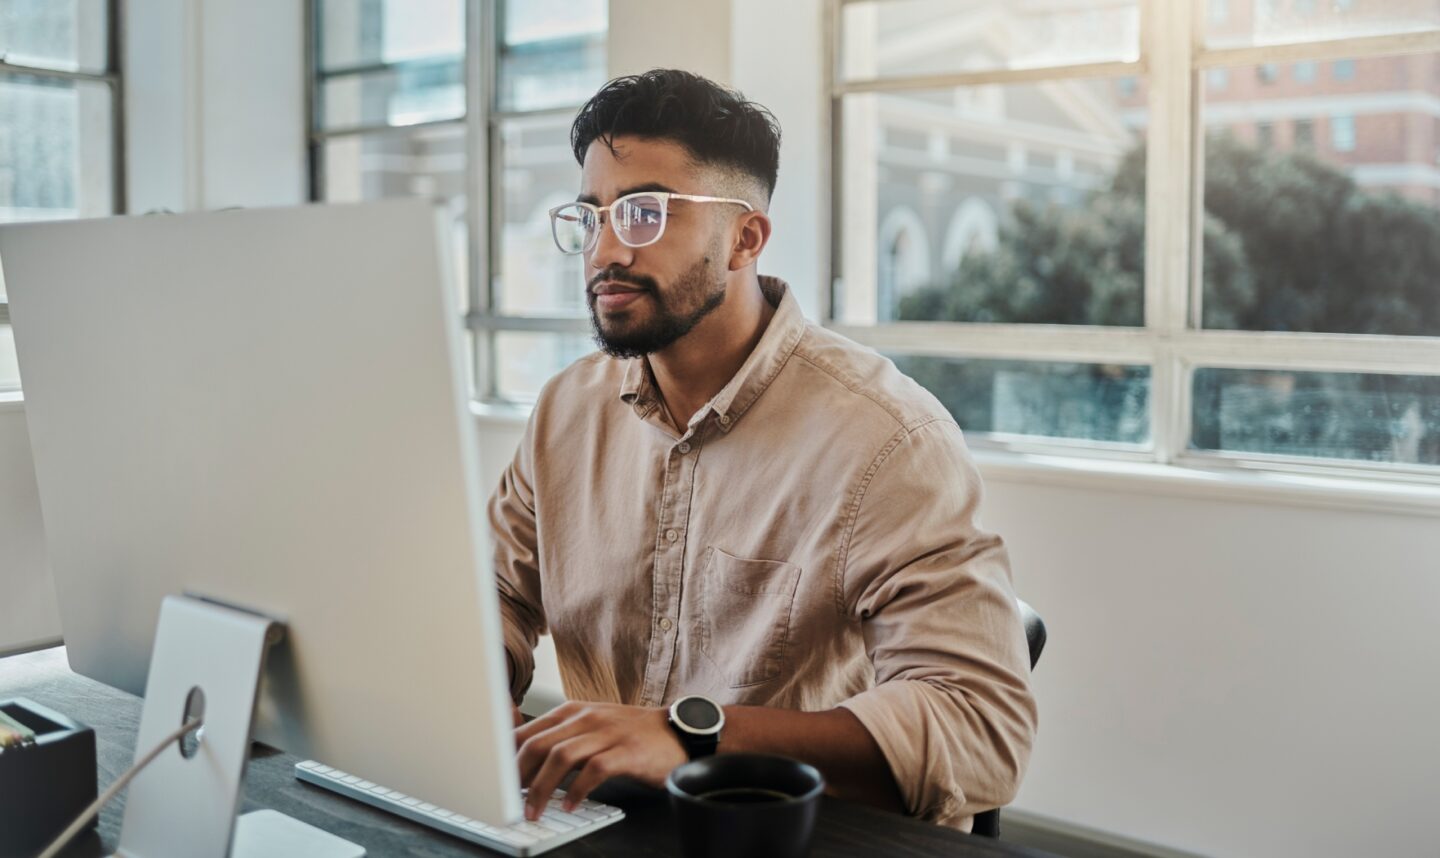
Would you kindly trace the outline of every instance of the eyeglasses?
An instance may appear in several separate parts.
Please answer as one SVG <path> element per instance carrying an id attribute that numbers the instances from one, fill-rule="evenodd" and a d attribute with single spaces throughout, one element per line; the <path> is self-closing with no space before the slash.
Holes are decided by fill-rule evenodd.
<path id="1" fill-rule="evenodd" d="M 669 200 L 676 199 L 697 202 L 728 203 L 743 206 L 746 211 L 753 211 L 753 205 L 737 199 L 664 192 L 638 192 L 621 197 L 605 208 L 582 202 L 568 203 L 549 210 L 554 241 L 562 253 L 573 255 L 590 251 L 596 244 L 606 211 L 610 225 L 618 239 L 628 247 L 638 248 L 653 244 L 660 239 L 666 226 Z"/>

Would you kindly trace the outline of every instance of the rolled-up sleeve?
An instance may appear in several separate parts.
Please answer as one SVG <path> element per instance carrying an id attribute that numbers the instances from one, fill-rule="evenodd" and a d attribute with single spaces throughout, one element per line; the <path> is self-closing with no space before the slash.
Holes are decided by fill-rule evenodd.
<path id="1" fill-rule="evenodd" d="M 898 433 L 877 456 L 856 492 L 841 562 L 840 586 L 844 609 L 859 620 L 877 684 L 843 703 L 871 733 L 889 764 L 910 814 L 968 830 L 973 814 L 1004 805 L 1014 797 L 1027 764 L 1037 724 L 1037 713 L 1029 682 L 1029 657 L 1004 545 L 998 536 L 983 531 L 978 516 L 982 484 L 956 424 L 938 419 Z"/>
<path id="2" fill-rule="evenodd" d="M 496 575 L 505 649 L 510 668 L 512 698 L 518 705 L 529 688 L 534 674 L 534 650 L 540 634 L 546 633 L 545 616 L 542 606 L 533 476 L 534 420 L 533 414 L 514 458 L 505 471 L 489 505 L 489 516 L 494 544 Z"/>

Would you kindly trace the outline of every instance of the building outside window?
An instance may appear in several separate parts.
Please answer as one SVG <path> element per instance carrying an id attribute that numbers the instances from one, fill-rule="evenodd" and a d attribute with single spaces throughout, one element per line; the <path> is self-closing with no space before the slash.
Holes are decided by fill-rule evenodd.
<path id="1" fill-rule="evenodd" d="M 412 194 L 446 199 L 451 221 L 457 286 L 471 336 L 475 396 L 489 400 L 529 400 L 551 374 L 591 349 L 579 259 L 556 254 L 549 238 L 546 210 L 561 200 L 574 200 L 580 173 L 568 146 L 568 128 L 575 111 L 606 79 L 607 0 L 311 0 L 316 53 L 313 65 L 312 196 L 325 201 L 351 201 Z"/>
<path id="2" fill-rule="evenodd" d="M 105 216 L 124 210 L 124 188 L 119 141 L 121 90 L 118 55 L 115 51 L 115 5 L 105 0 L 0 0 L 0 223 Z M 0 281 L 0 394 L 19 390 L 20 382 L 6 296 Z"/>
<path id="3" fill-rule="evenodd" d="M 1225 3 L 1113 0 L 1068 5 L 1036 0 L 950 3 L 934 0 L 832 0 L 837 25 L 832 91 L 835 214 L 829 323 L 890 355 L 947 404 L 976 447 L 1224 467 L 1319 468 L 1440 483 L 1440 301 L 1432 300 L 1440 267 L 1440 125 L 1429 106 L 1440 102 L 1440 5 L 1394 2 L 1302 5 L 1235 0 Z M 995 218 L 994 239 L 957 255 L 943 253 L 948 225 L 969 201 L 982 201 Z M 943 153 L 893 144 L 939 132 L 950 141 Z M 1360 122 L 1391 130 L 1374 144 L 1356 137 Z M 1279 80 L 1276 52 L 1297 65 L 1294 81 Z M 1317 115 L 1328 125 L 1329 146 L 1317 146 Z M 1321 63 L 1334 69 L 1323 80 L 1312 72 Z"/>

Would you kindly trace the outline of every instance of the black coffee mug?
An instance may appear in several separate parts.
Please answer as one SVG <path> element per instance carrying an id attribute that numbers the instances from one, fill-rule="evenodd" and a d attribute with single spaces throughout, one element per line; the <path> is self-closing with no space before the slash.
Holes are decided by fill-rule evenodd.
<path id="1" fill-rule="evenodd" d="M 814 767 L 784 757 L 758 754 L 726 754 L 702 758 L 675 768 L 665 782 L 679 825 L 683 854 L 688 858 L 802 858 L 808 854 L 825 781 Z"/>

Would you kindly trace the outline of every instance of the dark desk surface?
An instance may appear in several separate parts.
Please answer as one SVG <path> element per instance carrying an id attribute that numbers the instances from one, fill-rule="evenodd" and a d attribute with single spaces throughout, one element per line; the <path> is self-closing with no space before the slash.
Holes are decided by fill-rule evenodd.
<path id="1" fill-rule="evenodd" d="M 257 745 L 246 773 L 244 811 L 270 807 L 365 846 L 370 856 L 482 856 L 498 854 L 295 780 L 291 769 L 298 758 Z M 133 761 L 141 704 L 140 699 L 71 672 L 61 647 L 0 659 L 0 698 L 27 697 L 92 727 L 96 730 L 100 788 L 104 789 Z M 823 803 L 813 850 L 814 858 L 837 856 L 1013 856 L 1017 858 L 1042 858 L 1051 854 L 960 833 L 862 805 L 826 798 Z M 571 856 L 678 856 L 678 841 L 665 794 L 645 789 L 611 787 L 595 797 L 625 809 L 626 820 L 547 854 L 560 858 Z M 65 856 L 106 856 L 118 843 L 125 796 L 123 792 L 102 811 L 98 832 L 80 837 Z"/>

